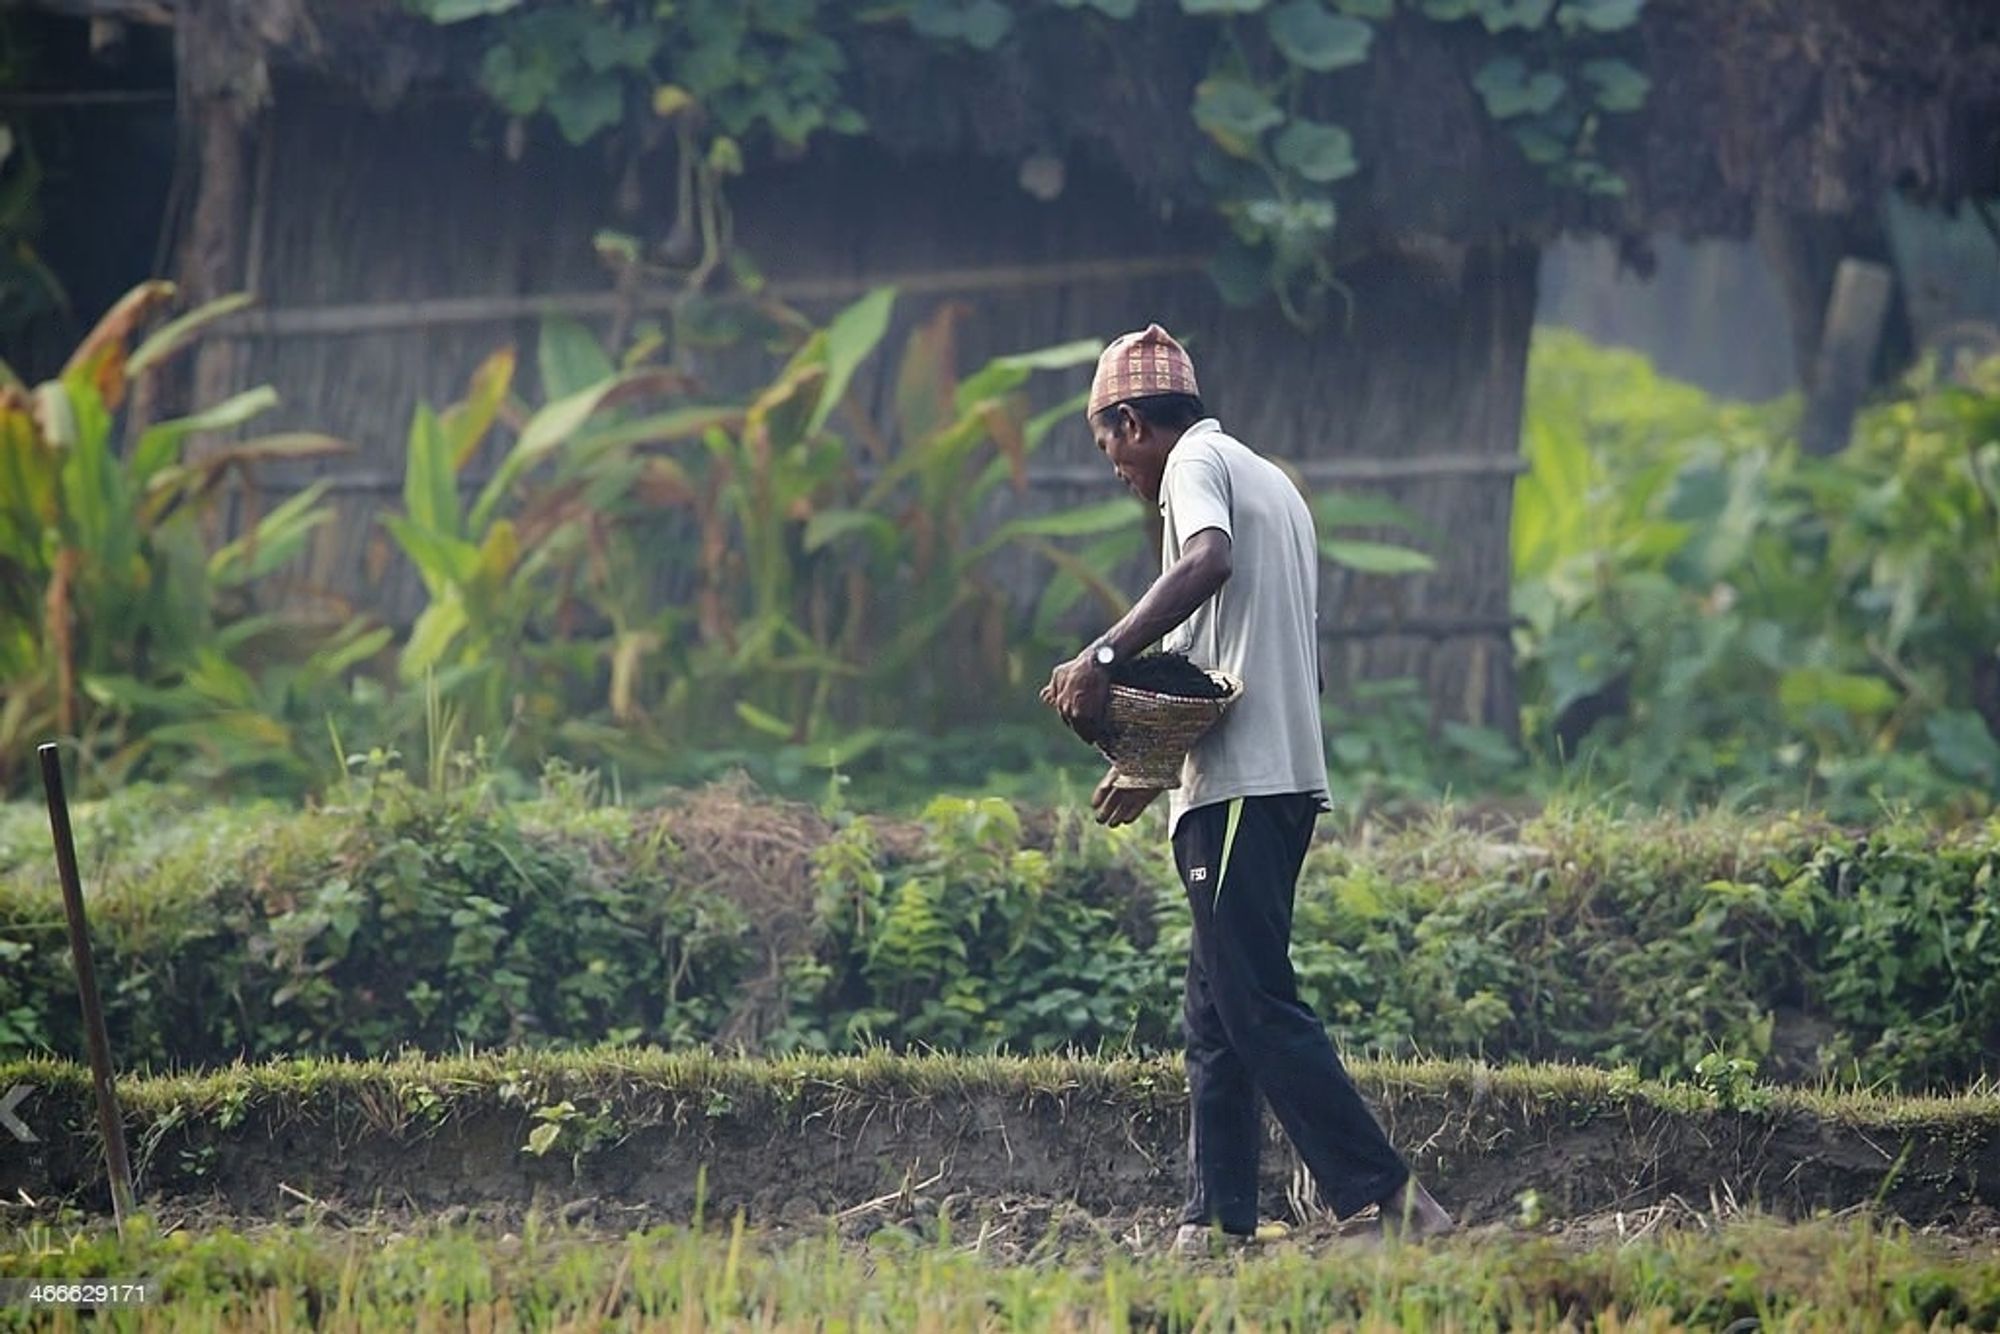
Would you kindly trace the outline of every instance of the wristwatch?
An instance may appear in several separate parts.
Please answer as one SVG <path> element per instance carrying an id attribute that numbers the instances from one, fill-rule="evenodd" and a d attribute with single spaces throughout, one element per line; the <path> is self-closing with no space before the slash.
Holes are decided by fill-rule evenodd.
<path id="1" fill-rule="evenodd" d="M 1093 650 L 1092 657 L 1097 665 L 1108 670 L 1115 663 L 1117 656 L 1115 648 L 1108 643 L 1101 643 Z"/>

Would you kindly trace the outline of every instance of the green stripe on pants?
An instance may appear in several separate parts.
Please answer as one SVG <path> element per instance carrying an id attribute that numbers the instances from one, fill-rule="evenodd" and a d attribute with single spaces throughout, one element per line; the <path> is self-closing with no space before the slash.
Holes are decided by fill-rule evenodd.
<path id="1" fill-rule="evenodd" d="M 1234 844 L 1237 834 L 1243 807 L 1243 798 L 1237 798 L 1230 801 L 1227 815 L 1219 869 L 1214 894 L 1218 900 L 1225 882 Z"/>

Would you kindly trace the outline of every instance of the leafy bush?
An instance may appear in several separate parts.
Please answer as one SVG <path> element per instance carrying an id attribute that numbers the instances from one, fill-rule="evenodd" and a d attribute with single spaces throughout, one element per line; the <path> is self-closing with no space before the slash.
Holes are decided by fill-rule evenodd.
<path id="1" fill-rule="evenodd" d="M 1517 610 L 1528 624 L 1522 639 L 1523 734 L 1535 747 L 1642 802 L 1808 795 L 1838 812 L 1865 818 L 1883 798 L 1986 808 L 2000 780 L 2000 598 L 2000 363 L 1964 387 L 1917 376 L 1901 397 L 1862 413 L 1854 445 L 1836 458 L 1802 458 L 1794 445 L 1796 405 L 1753 408 L 1714 402 L 1695 389 L 1658 378 L 1638 355 L 1594 348 L 1573 335 L 1542 331 L 1532 361 L 1524 444 L 1531 470 L 1517 490 L 1513 539 Z"/>
<path id="2" fill-rule="evenodd" d="M 1026 674 L 1050 658 L 993 575 L 994 559 L 1015 546 L 1062 569 L 1034 613 L 1049 628 L 1089 591 L 1124 605 L 1061 539 L 1097 537 L 1134 552 L 1141 541 L 1140 508 L 1127 500 L 996 522 L 991 503 L 1004 486 L 1024 486 L 1026 461 L 1077 402 L 1030 416 L 1022 391 L 1033 376 L 1092 360 L 1097 344 L 1078 343 L 997 359 L 962 378 L 952 357 L 962 308 L 948 305 L 909 338 L 898 369 L 894 419 L 875 422 L 850 399 L 854 373 L 882 348 L 896 294 L 883 288 L 816 328 L 796 315 L 780 321 L 788 353 L 771 382 L 737 402 L 715 401 L 680 370 L 646 362 L 661 340 L 642 341 L 622 367 L 579 325 L 545 324 L 538 356 L 544 406 L 513 403 L 514 356 L 501 352 L 476 374 L 463 401 L 437 413 L 420 407 L 412 423 L 402 512 L 384 520 L 423 576 L 430 599 L 401 655 L 406 685 L 434 671 L 459 727 L 533 763 L 553 753 L 656 778 L 694 754 L 716 765 L 758 764 L 783 787 L 964 721 L 1003 722 L 1034 706 Z M 459 504 L 457 476 L 494 432 L 512 435 L 493 478 L 469 508 Z"/>
<path id="3" fill-rule="evenodd" d="M 244 595 L 254 582 L 297 556 L 311 530 L 331 517 L 316 485 L 270 509 L 236 540 L 210 548 L 202 529 L 232 473 L 247 475 L 260 459 L 323 455 L 345 447 L 323 436 L 287 432 L 191 453 L 190 440 L 243 425 L 277 403 L 269 387 L 253 388 L 184 418 L 148 423 L 136 420 L 128 401 L 204 325 L 244 304 L 232 299 L 187 313 L 139 339 L 175 295 L 171 284 L 155 282 L 135 288 L 84 337 L 57 379 L 31 387 L 0 367 L 0 793 L 21 785 L 15 762 L 33 742 L 54 734 L 73 740 L 82 761 L 116 778 L 150 763 L 157 771 L 228 772 L 297 787 L 308 774 L 303 748 L 289 727 L 302 713 L 315 727 L 345 669 L 380 649 L 389 636 L 358 619 L 330 627 L 306 627 L 287 617 L 249 614 Z"/>
<path id="4" fill-rule="evenodd" d="M 870 1041 L 978 1050 L 1173 1046 L 1188 930 L 1178 887 L 1154 827 L 1108 832 L 1078 815 L 1040 815 L 992 798 L 938 800 L 913 823 L 777 805 L 722 788 L 655 810 L 596 805 L 574 775 L 553 777 L 541 798 L 507 802 L 484 779 L 443 795 L 420 791 L 377 762 L 323 809 L 199 808 L 156 788 L 78 809 L 84 852 L 117 868 L 91 876 L 92 911 L 115 1046 L 126 1064 L 205 1063 L 246 1056 L 622 1039 L 845 1051 Z M 1811 820 L 1754 821 L 1726 814 L 1626 821 L 1599 810 L 1554 808 L 1502 837 L 1440 822 L 1312 851 L 1297 899 L 1294 955 L 1304 993 L 1352 1051 L 1575 1059 L 1682 1076 L 1753 1066 L 1779 1078 L 1855 1077 L 1917 1088 L 2000 1072 L 2000 976 L 1980 965 L 2000 925 L 2000 823 L 1946 831 L 1903 817 L 1858 834 Z M 0 807 L 0 1057 L 44 1046 L 81 1051 L 70 973 L 36 809 Z"/>

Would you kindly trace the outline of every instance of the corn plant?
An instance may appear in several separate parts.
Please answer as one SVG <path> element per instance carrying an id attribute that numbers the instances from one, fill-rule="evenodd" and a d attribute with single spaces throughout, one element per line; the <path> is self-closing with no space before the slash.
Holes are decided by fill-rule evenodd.
<path id="1" fill-rule="evenodd" d="M 276 697 L 251 683 L 243 660 L 253 641 L 279 628 L 274 620 L 230 615 L 242 589 L 297 556 L 313 529 L 330 518 L 317 485 L 273 508 L 239 538 L 209 551 L 202 523 L 233 474 L 246 479 L 259 460 L 320 456 L 344 448 L 337 440 L 309 433 L 272 434 L 190 454 L 192 438 L 245 425 L 278 401 L 268 386 L 249 390 L 189 416 L 140 427 L 127 407 L 133 390 L 210 323 L 244 305 L 243 298 L 226 299 L 181 316 L 134 344 L 144 328 L 174 298 L 171 284 L 152 281 L 133 290 L 87 335 L 55 379 L 31 387 L 0 366 L 0 680 L 7 684 L 0 712 L 0 789 L 21 777 L 9 765 L 33 740 L 62 735 L 113 778 L 157 750 L 163 759 L 200 753 L 217 771 L 295 761 L 299 749 L 273 705 L 288 694 L 275 682 Z M 348 622 L 325 640 L 282 633 L 295 669 L 301 641 L 309 652 L 303 685 L 322 686 L 383 641 L 360 622 Z"/>

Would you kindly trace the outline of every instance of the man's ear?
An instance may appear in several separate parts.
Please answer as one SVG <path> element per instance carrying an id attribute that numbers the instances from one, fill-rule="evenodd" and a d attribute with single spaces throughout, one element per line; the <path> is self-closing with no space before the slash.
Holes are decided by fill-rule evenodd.
<path id="1" fill-rule="evenodd" d="M 1117 406 L 1119 436 L 1137 440 L 1143 433 L 1143 425 L 1136 412 L 1129 403 L 1122 403 Z"/>

